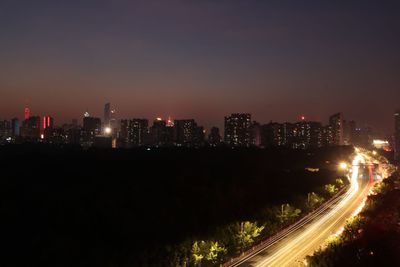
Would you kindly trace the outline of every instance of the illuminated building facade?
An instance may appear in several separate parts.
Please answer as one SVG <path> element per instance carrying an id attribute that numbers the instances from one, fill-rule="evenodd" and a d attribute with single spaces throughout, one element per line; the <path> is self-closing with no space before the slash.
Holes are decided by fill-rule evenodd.
<path id="1" fill-rule="evenodd" d="M 126 120 L 121 120 L 120 139 L 125 147 L 131 147 L 142 146 L 145 144 L 148 137 L 148 120 L 146 119 L 134 119 L 128 120 L 124 119 Z"/>
<path id="2" fill-rule="evenodd" d="M 271 147 L 282 146 L 283 144 L 283 124 L 280 124 L 275 122 L 271 122 L 269 123 L 261 126 L 261 145 L 264 147 Z"/>
<path id="3" fill-rule="evenodd" d="M 334 144 L 334 135 L 333 130 L 331 125 L 327 125 L 322 128 L 322 142 L 323 146 L 333 146 Z"/>
<path id="4" fill-rule="evenodd" d="M 52 136 L 54 128 L 54 119 L 52 117 L 48 116 L 44 116 L 42 120 L 43 133 L 43 137 L 46 139 L 50 138 Z"/>
<path id="5" fill-rule="evenodd" d="M 286 147 L 291 147 L 291 145 L 293 142 L 293 135 L 294 125 L 291 123 L 286 122 L 282 124 L 282 145 Z"/>
<path id="6" fill-rule="evenodd" d="M 329 117 L 329 125 L 330 125 L 332 130 L 333 144 L 336 145 L 344 145 L 343 125 L 343 118 L 342 113 L 337 113 Z"/>
<path id="7" fill-rule="evenodd" d="M 27 120 L 30 118 L 30 109 L 27 107 L 25 107 L 24 112 L 24 119 Z"/>
<path id="8" fill-rule="evenodd" d="M 11 121 L 5 120 L 0 120 L 0 142 L 9 138 L 12 136 L 12 126 Z"/>
<path id="9" fill-rule="evenodd" d="M 54 128 L 54 119 L 52 117 L 48 116 L 44 116 L 42 121 L 43 129 L 50 129 Z"/>
<path id="10" fill-rule="evenodd" d="M 204 131 L 203 127 L 199 127 L 195 121 L 194 119 L 187 119 L 185 120 L 175 120 L 174 122 L 175 134 L 174 141 L 177 146 L 186 146 L 188 147 L 197 146 L 204 142 Z"/>
<path id="11" fill-rule="evenodd" d="M 292 147 L 296 149 L 300 149 L 317 148 L 323 146 L 323 132 L 321 123 L 318 122 L 302 121 L 295 124 L 293 130 L 293 138 Z"/>
<path id="12" fill-rule="evenodd" d="M 225 134 L 224 139 L 225 143 L 231 146 L 244 147 L 249 147 L 251 144 L 251 115 L 247 113 L 234 113 L 229 116 L 225 117 Z"/>

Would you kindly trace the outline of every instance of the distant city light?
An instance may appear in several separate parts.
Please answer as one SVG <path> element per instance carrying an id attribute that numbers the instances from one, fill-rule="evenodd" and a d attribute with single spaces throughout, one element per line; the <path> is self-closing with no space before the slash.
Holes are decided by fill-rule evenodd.
<path id="1" fill-rule="evenodd" d="M 173 120 L 169 117 L 166 124 L 168 127 L 173 127 L 174 125 L 174 124 Z"/>
<path id="2" fill-rule="evenodd" d="M 30 110 L 27 106 L 24 110 L 24 119 L 26 120 L 30 118 Z"/>
<path id="3" fill-rule="evenodd" d="M 343 170 L 346 170 L 348 166 L 348 164 L 344 162 L 342 162 L 339 164 L 339 168 Z"/>
<path id="4" fill-rule="evenodd" d="M 372 141 L 372 145 L 377 149 L 385 149 L 390 148 L 390 144 L 389 141 L 385 140 L 376 139 Z"/>
<path id="5" fill-rule="evenodd" d="M 110 133 L 111 135 L 112 129 L 110 127 L 106 127 L 104 130 L 105 134 L 109 135 Z"/>
<path id="6" fill-rule="evenodd" d="M 376 145 L 380 145 L 389 144 L 389 142 L 385 140 L 373 140 L 373 144 Z"/>

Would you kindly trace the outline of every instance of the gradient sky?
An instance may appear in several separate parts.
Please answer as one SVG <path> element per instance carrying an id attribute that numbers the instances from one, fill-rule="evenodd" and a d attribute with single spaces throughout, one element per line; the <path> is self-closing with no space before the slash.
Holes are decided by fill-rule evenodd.
<path id="1" fill-rule="evenodd" d="M 199 0 L 136 1 L 132 0 L 26 0 L 0 0 L 0 118 L 22 117 L 24 104 L 28 101 L 33 114 L 52 114 L 58 124 L 80 117 L 87 108 L 92 115 L 102 116 L 103 103 L 111 101 L 120 118 L 168 116 L 175 118 L 193 118 L 206 127 L 223 124 L 223 116 L 233 112 L 250 112 L 257 121 L 294 121 L 303 113 L 311 120 L 326 121 L 330 114 L 342 111 L 347 119 L 353 119 L 362 124 L 367 124 L 388 133 L 392 128 L 392 114 L 400 105 L 400 1 L 323 1 Z"/>

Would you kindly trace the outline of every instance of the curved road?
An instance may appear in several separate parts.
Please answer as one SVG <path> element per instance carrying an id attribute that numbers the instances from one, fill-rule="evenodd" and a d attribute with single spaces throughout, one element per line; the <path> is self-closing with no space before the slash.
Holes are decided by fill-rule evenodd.
<path id="1" fill-rule="evenodd" d="M 347 192 L 329 201 L 312 214 L 304 218 L 300 221 L 289 228 L 273 237 L 247 256 L 236 262 L 228 266 L 255 266 L 259 267 L 264 266 L 304 266 L 304 260 L 307 255 L 312 255 L 314 251 L 320 247 L 331 235 L 341 230 L 347 219 L 360 209 L 369 191 L 370 187 L 369 179 L 358 179 L 362 174 L 359 165 L 365 162 L 365 157 L 358 153 L 353 160 L 351 176 L 351 183 Z"/>

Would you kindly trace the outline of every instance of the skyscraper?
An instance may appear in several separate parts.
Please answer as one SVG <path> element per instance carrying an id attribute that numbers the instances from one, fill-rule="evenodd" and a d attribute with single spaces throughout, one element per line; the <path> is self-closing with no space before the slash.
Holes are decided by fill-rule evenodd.
<path id="1" fill-rule="evenodd" d="M 333 146 L 334 144 L 333 130 L 331 125 L 327 125 L 322 128 L 322 142 L 323 146 Z"/>
<path id="2" fill-rule="evenodd" d="M 30 116 L 28 119 L 24 120 L 22 125 L 21 132 L 21 136 L 26 139 L 29 139 L 33 141 L 37 140 L 40 136 L 40 132 L 41 118 L 38 116 Z"/>
<path id="3" fill-rule="evenodd" d="M 53 133 L 54 123 L 54 119 L 52 117 L 48 116 L 44 116 L 42 121 L 43 129 L 44 138 L 50 138 Z"/>
<path id="4" fill-rule="evenodd" d="M 111 105 L 110 103 L 106 103 L 104 107 L 104 127 L 108 127 L 110 126 L 111 112 Z"/>
<path id="5" fill-rule="evenodd" d="M 144 145 L 148 135 L 148 120 L 146 119 L 133 119 L 129 120 L 121 120 L 121 125 L 120 138 L 124 146 L 129 147 L 133 147 L 140 146 Z"/>
<path id="6" fill-rule="evenodd" d="M 267 147 L 272 147 L 281 146 L 283 142 L 283 124 L 276 123 L 271 121 L 270 123 L 262 125 L 261 128 L 261 142 L 262 146 Z"/>
<path id="7" fill-rule="evenodd" d="M 194 142 L 197 125 L 194 119 L 187 119 L 185 120 L 176 120 L 174 121 L 175 133 L 175 141 L 176 145 L 181 146 L 192 146 Z"/>
<path id="8" fill-rule="evenodd" d="M 18 118 L 13 118 L 11 122 L 12 124 L 12 133 L 13 137 L 17 137 L 20 136 L 20 122 Z"/>
<path id="9" fill-rule="evenodd" d="M 83 127 L 84 131 L 89 132 L 93 135 L 99 135 L 101 132 L 101 120 L 100 118 L 90 117 L 84 117 L 83 122 Z"/>
<path id="10" fill-rule="evenodd" d="M 208 137 L 208 141 L 211 146 L 217 146 L 221 144 L 221 137 L 220 132 L 218 127 L 212 127 L 210 131 L 210 133 Z"/>
<path id="11" fill-rule="evenodd" d="M 347 128 L 348 134 L 347 132 L 348 140 L 348 144 L 355 144 L 357 142 L 356 133 L 356 122 L 352 120 L 352 121 L 347 122 Z"/>
<path id="12" fill-rule="evenodd" d="M 53 128 L 54 126 L 54 119 L 52 117 L 48 116 L 44 116 L 43 119 L 43 129 Z"/>
<path id="13" fill-rule="evenodd" d="M 293 134 L 294 126 L 292 123 L 286 122 L 282 124 L 282 145 L 286 147 L 291 147 L 293 142 Z"/>
<path id="14" fill-rule="evenodd" d="M 224 139 L 225 143 L 231 146 L 248 147 L 251 145 L 251 114 L 245 113 L 234 113 L 229 116 L 225 117 L 225 137 Z"/>
<path id="15" fill-rule="evenodd" d="M 394 142 L 395 161 L 400 161 L 400 108 L 399 110 L 395 112 L 394 117 L 395 123 Z"/>
<path id="16" fill-rule="evenodd" d="M 89 114 L 85 114 L 83 121 L 83 133 L 82 131 L 83 137 L 83 143 L 81 143 L 85 146 L 90 146 L 93 144 L 95 136 L 100 135 L 101 133 L 101 120 L 100 118 L 90 117 L 85 115 Z"/>
<path id="17" fill-rule="evenodd" d="M 25 107 L 24 112 L 24 119 L 27 120 L 29 119 L 30 115 L 30 111 L 29 107 Z"/>
<path id="18" fill-rule="evenodd" d="M 194 137 L 193 135 L 192 145 L 196 147 L 200 147 L 204 146 L 205 138 L 205 131 L 203 126 L 196 126 L 194 130 Z"/>
<path id="19" fill-rule="evenodd" d="M 150 128 L 150 143 L 155 146 L 163 146 L 167 144 L 168 138 L 168 134 L 167 130 L 166 121 L 161 118 L 157 118 L 153 121 L 153 125 Z"/>
<path id="20" fill-rule="evenodd" d="M 12 136 L 12 126 L 10 121 L 6 120 L 0 120 L 0 143 L 3 140 Z"/>
<path id="21" fill-rule="evenodd" d="M 297 149 L 301 149 L 316 148 L 323 146 L 322 133 L 322 127 L 321 123 L 302 120 L 294 125 L 293 132 L 293 142 L 292 147 Z"/>
<path id="22" fill-rule="evenodd" d="M 252 145 L 257 146 L 255 147 L 259 147 L 262 145 L 262 141 L 261 128 L 262 130 L 260 123 L 253 121 L 250 129 L 251 135 L 251 141 Z"/>
<path id="23" fill-rule="evenodd" d="M 329 117 L 329 125 L 331 126 L 333 139 L 333 144 L 336 145 L 343 145 L 344 143 L 343 138 L 344 140 L 343 127 L 343 118 L 342 113 L 337 113 Z"/>

